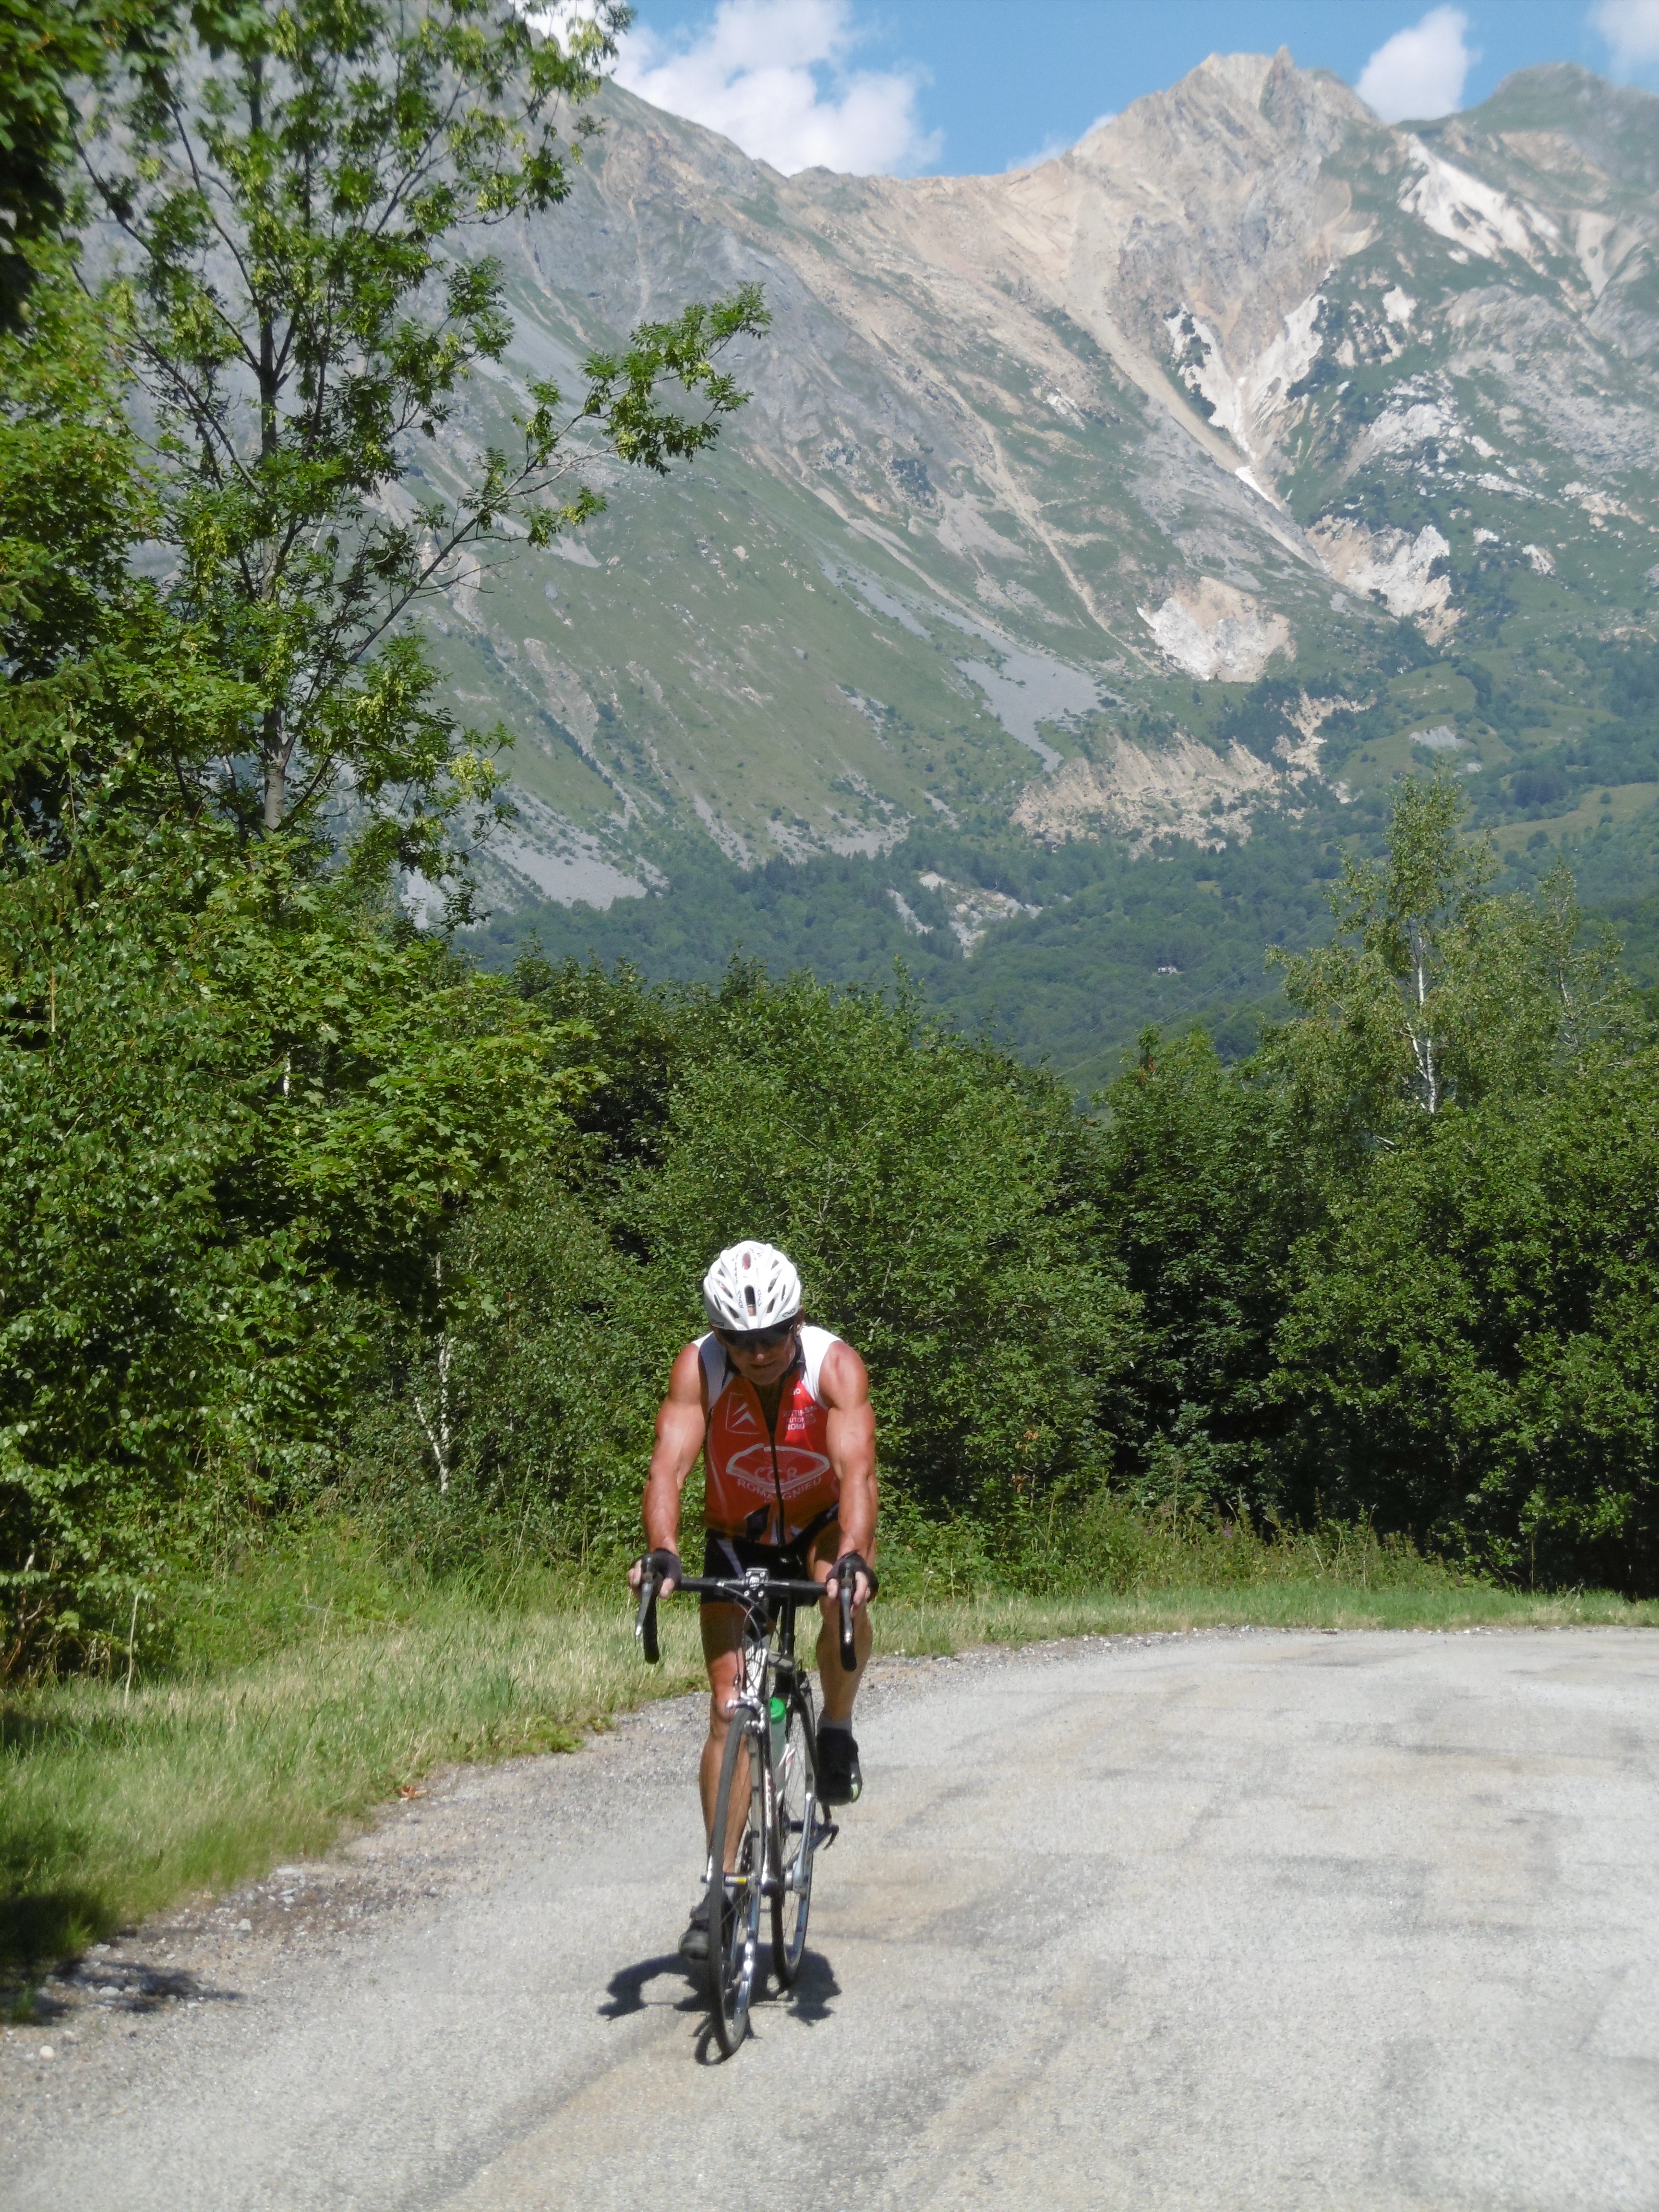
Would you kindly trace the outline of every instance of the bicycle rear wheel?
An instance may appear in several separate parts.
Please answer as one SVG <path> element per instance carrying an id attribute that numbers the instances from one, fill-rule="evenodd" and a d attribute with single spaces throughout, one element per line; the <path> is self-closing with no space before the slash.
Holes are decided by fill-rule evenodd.
<path id="1" fill-rule="evenodd" d="M 727 1735 L 715 1805 L 708 1901 L 708 1990 L 714 2027 L 724 2055 L 733 2055 L 747 2033 L 758 1954 L 763 1852 L 757 1762 L 763 1753 L 741 1717 L 734 1715 Z M 724 1847 L 734 1821 L 741 1823 L 734 1867 L 723 1869 Z"/>
<path id="2" fill-rule="evenodd" d="M 776 1978 L 782 1987 L 791 1987 L 798 1978 L 804 1952 L 810 1908 L 815 1847 L 822 1821 L 819 1804 L 815 1735 L 809 1692 L 799 1686 L 790 1697 L 782 1756 L 776 1769 L 775 1802 L 778 1844 L 775 1861 L 778 1885 L 772 1899 L 773 1959 Z"/>

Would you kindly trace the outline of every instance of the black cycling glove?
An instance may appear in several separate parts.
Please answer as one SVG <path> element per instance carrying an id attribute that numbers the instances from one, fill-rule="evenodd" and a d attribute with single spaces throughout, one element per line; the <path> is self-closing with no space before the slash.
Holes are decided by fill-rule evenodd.
<path id="1" fill-rule="evenodd" d="M 850 1551 L 836 1561 L 834 1571 L 839 1587 L 846 1587 L 856 1595 L 856 1576 L 861 1572 L 868 1581 L 870 1599 L 878 1595 L 879 1586 L 878 1576 L 860 1554 Z"/>
<path id="2" fill-rule="evenodd" d="M 658 1547 L 642 1555 L 637 1562 L 643 1571 L 654 1577 L 659 1586 L 664 1581 L 671 1580 L 678 1586 L 684 1580 L 684 1572 L 679 1555 L 672 1549 Z"/>

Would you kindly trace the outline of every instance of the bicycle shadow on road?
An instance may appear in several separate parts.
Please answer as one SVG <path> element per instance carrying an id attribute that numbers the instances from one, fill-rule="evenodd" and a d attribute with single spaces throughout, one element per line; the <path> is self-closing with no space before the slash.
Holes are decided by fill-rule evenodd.
<path id="1" fill-rule="evenodd" d="M 828 1959 L 810 1948 L 803 1953 L 799 1974 L 792 1989 L 782 1990 L 769 1977 L 769 1996 L 773 2003 L 781 2002 L 791 2017 L 811 2027 L 831 2018 L 834 2008 L 830 2001 L 842 1994 L 842 1987 Z"/>
<path id="2" fill-rule="evenodd" d="M 697 2014 L 705 2008 L 707 1999 L 701 1975 L 693 1975 L 677 1952 L 653 1957 L 618 1969 L 607 1984 L 607 2000 L 598 2007 L 599 2018 L 621 2020 L 650 2008 Z M 827 1958 L 810 1949 L 803 1954 L 799 1973 L 792 1990 L 781 1990 L 769 1975 L 758 2002 L 769 2008 L 778 2008 L 810 2027 L 830 2018 L 842 1988 Z M 671 1988 L 658 1992 L 650 1986 L 661 1979 L 679 1985 L 678 1999 Z"/>
<path id="3" fill-rule="evenodd" d="M 683 1993 L 671 2008 L 689 2013 L 704 2008 L 701 1984 L 689 1984 L 686 1965 L 676 1951 L 646 1960 L 617 1970 L 607 1984 L 608 2001 L 597 2008 L 600 2019 L 618 2020 L 651 2008 L 668 2008 L 671 2004 L 671 1992 L 646 1994 L 649 1984 L 665 1977 L 678 1984 Z"/>

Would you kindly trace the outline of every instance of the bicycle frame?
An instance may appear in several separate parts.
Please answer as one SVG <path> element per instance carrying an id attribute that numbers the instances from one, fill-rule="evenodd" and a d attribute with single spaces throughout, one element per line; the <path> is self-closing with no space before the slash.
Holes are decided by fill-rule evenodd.
<path id="1" fill-rule="evenodd" d="M 813 1857 L 837 1832 L 833 1823 L 822 1823 L 817 1779 L 817 1725 L 811 1692 L 795 1647 L 796 1615 L 801 1604 L 820 1602 L 824 1594 L 817 1582 L 772 1577 L 763 1566 L 733 1577 L 687 1577 L 676 1589 L 738 1605 L 743 1613 L 739 1678 L 733 1695 L 703 1879 L 708 1902 L 708 1986 L 715 2032 L 728 2057 L 747 2033 L 750 2000 L 759 1966 L 759 1916 L 769 1899 L 772 1912 L 774 1965 L 782 1986 L 791 1985 L 799 1969 L 811 1901 Z M 659 1657 L 655 1617 L 657 1580 L 648 1571 L 642 1577 L 636 1631 L 648 1662 Z M 790 1806 L 792 1762 L 799 1758 L 798 1819 Z M 769 1708 L 781 1697 L 785 1708 L 781 1750 Z M 850 1665 L 850 1609 L 843 1603 L 843 1665 Z M 738 1759 L 750 1762 L 742 1799 L 736 1795 Z M 730 1816 L 740 1802 L 744 1808 L 738 1820 Z M 791 1839 L 800 1838 L 792 1858 Z"/>
<path id="2" fill-rule="evenodd" d="M 783 1878 L 775 1859 L 779 1845 L 776 1814 L 781 1779 L 773 1743 L 769 1708 L 775 1695 L 788 1698 L 801 1678 L 795 1647 L 797 1611 L 802 1602 L 817 1603 L 823 1593 L 817 1583 L 775 1578 L 757 1566 L 738 1578 L 690 1577 L 678 1586 L 689 1594 L 715 1596 L 738 1604 L 744 1611 L 741 1680 L 733 1699 L 730 1724 L 741 1727 L 750 1740 L 751 1759 L 758 1753 L 763 1805 L 761 1893 L 768 1899 L 780 1893 Z M 713 1874 L 714 1842 L 712 1838 L 705 1880 Z"/>

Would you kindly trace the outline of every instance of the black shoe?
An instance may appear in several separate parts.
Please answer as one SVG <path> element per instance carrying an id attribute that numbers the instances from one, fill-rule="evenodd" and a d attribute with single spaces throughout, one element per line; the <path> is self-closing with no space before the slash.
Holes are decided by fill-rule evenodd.
<path id="1" fill-rule="evenodd" d="M 694 1906 L 690 1916 L 688 1925 L 679 1942 L 679 1955 L 690 1964 L 701 1966 L 708 1960 L 709 1948 L 708 1903 L 705 1896 Z"/>
<path id="2" fill-rule="evenodd" d="M 821 1729 L 817 1739 L 819 1802 L 827 1806 L 851 1804 L 860 1797 L 862 1783 L 856 1740 L 846 1729 Z"/>

